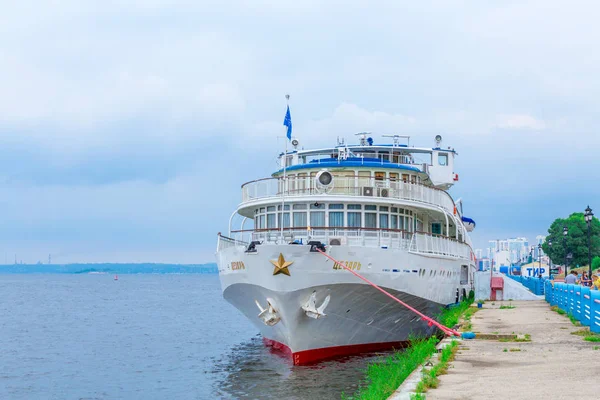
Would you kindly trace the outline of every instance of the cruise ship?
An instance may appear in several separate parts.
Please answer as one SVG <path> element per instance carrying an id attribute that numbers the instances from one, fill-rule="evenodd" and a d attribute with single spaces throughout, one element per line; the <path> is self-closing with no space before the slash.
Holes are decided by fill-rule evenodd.
<path id="1" fill-rule="evenodd" d="M 452 147 L 443 147 L 440 135 L 431 140 L 433 147 L 415 147 L 410 145 L 410 137 L 398 135 L 382 137 L 386 144 L 376 144 L 371 134 L 359 133 L 352 145 L 338 139 L 334 146 L 305 150 L 296 139 L 291 141 L 292 147 L 278 155 L 279 169 L 267 177 L 242 184 L 241 202 L 230 218 L 228 235 L 219 233 L 216 255 L 224 298 L 243 313 L 260 331 L 265 344 L 288 354 L 296 366 L 348 355 L 401 347 L 413 335 L 432 335 L 435 328 L 412 311 L 358 278 L 343 267 L 350 269 L 425 315 L 435 317 L 442 308 L 462 300 L 472 290 L 476 262 L 468 233 L 476 226 L 473 220 L 462 215 L 462 200 L 454 201 L 447 190 L 459 181 L 454 164 L 457 153 Z M 231 226 L 234 220 L 242 221 L 236 226 Z"/>

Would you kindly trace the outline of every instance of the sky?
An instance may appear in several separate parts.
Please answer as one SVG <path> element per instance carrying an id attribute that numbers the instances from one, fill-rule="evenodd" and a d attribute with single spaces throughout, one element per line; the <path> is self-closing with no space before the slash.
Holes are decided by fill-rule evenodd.
<path id="1" fill-rule="evenodd" d="M 50 253 L 54 262 L 164 262 L 201 263 L 214 261 L 217 231 L 227 232 L 229 217 L 241 200 L 241 183 L 270 175 L 276 168 L 276 156 L 283 146 L 285 94 L 289 92 L 294 135 L 306 148 L 334 145 L 338 135 L 352 143 L 355 132 L 372 131 L 376 143 L 381 134 L 409 134 L 414 145 L 433 146 L 435 134 L 459 152 L 455 168 L 461 179 L 451 193 L 463 199 L 465 214 L 478 222 L 472 237 L 476 247 L 485 247 L 489 239 L 522 236 L 531 237 L 545 232 L 553 219 L 584 210 L 588 204 L 600 214 L 599 100 L 600 90 L 600 30 L 597 26 L 600 5 L 592 1 L 312 1 L 70 0 L 44 1 L 3 2 L 0 25 L 0 261 L 46 262 Z"/>

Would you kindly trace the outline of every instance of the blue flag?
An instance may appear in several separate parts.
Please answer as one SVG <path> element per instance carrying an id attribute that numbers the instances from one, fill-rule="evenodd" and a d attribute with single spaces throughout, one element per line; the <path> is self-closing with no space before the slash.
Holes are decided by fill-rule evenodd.
<path id="1" fill-rule="evenodd" d="M 289 105 L 287 107 L 287 111 L 284 120 L 283 125 L 287 127 L 287 137 L 290 141 L 292 137 L 292 124 L 290 112 Z"/>

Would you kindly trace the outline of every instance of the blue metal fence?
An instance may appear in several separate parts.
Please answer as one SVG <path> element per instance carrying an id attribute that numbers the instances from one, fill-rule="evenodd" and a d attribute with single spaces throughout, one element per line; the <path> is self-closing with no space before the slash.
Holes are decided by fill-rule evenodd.
<path id="1" fill-rule="evenodd" d="M 544 295 L 545 281 L 544 279 L 528 277 L 521 276 L 515 275 L 505 275 L 508 277 L 520 283 L 529 289 L 533 293 L 537 295 Z"/>
<path id="2" fill-rule="evenodd" d="M 584 326 L 589 326 L 591 332 L 600 333 L 600 290 L 592 290 L 588 287 L 577 285 L 561 283 L 556 283 L 553 285 L 549 280 L 544 281 L 545 291 L 545 298 L 548 303 L 553 306 L 555 305 L 575 318 Z"/>

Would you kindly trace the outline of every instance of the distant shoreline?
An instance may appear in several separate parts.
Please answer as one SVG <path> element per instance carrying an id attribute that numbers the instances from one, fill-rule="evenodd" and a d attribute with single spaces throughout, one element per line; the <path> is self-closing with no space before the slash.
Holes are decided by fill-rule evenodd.
<path id="1" fill-rule="evenodd" d="M 0 274 L 103 274 L 101 273 L 110 274 L 214 274 L 218 273 L 217 265 L 213 263 L 203 264 L 174 264 L 152 263 L 74 263 L 70 264 L 16 264 L 0 265 Z"/>

